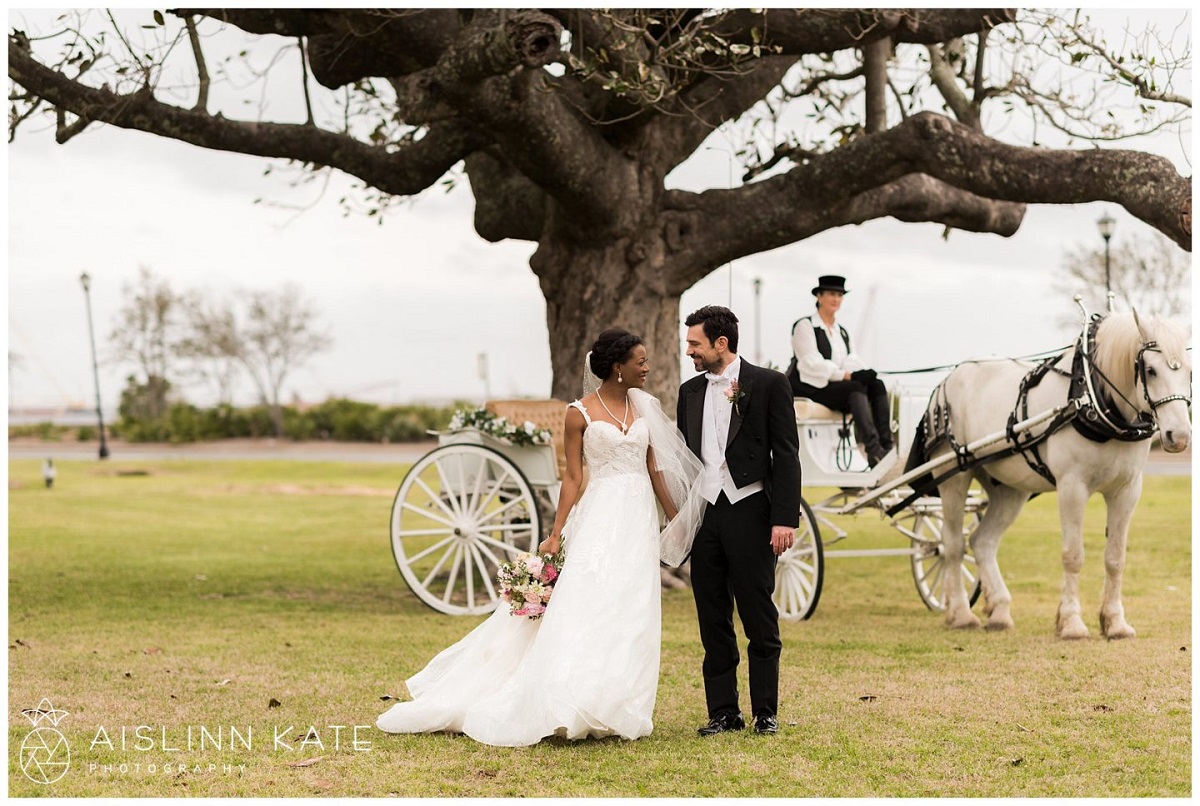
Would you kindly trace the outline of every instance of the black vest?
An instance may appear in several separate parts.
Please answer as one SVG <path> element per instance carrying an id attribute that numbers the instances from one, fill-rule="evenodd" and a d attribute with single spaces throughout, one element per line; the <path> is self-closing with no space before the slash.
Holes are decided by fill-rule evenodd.
<path id="1" fill-rule="evenodd" d="M 807 321 L 813 329 L 818 350 L 825 360 L 831 360 L 832 352 L 831 345 L 829 341 L 824 328 L 818 325 L 813 322 L 813 316 L 808 316 L 800 319 L 795 322 L 792 329 L 793 335 L 797 325 L 801 322 Z M 846 346 L 847 353 L 851 352 L 850 339 L 849 335 L 845 328 L 839 322 L 838 326 L 841 336 Z"/>

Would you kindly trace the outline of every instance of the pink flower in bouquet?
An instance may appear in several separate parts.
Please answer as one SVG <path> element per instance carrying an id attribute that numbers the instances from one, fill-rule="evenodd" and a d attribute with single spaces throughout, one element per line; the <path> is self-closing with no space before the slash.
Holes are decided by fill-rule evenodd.
<path id="1" fill-rule="evenodd" d="M 542 582 L 547 584 L 552 583 L 558 578 L 558 572 L 552 564 L 548 564 L 544 566 L 541 577 Z"/>
<path id="2" fill-rule="evenodd" d="M 529 555 L 525 560 L 525 564 L 531 576 L 535 578 L 539 576 L 542 572 L 544 565 L 542 558 L 536 555 Z"/>

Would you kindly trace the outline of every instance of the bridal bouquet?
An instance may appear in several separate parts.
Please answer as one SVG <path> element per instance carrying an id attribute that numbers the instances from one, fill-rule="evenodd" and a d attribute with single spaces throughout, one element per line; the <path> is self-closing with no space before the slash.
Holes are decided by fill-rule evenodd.
<path id="1" fill-rule="evenodd" d="M 537 619 L 544 613 L 553 591 L 553 586 L 562 568 L 563 560 L 561 553 L 557 555 L 522 554 L 500 565 L 497 577 L 500 599 L 509 605 L 511 615 Z"/>

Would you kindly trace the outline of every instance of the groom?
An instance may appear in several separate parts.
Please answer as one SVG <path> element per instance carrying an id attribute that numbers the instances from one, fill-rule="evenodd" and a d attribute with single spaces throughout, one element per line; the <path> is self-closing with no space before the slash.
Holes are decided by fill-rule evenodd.
<path id="1" fill-rule="evenodd" d="M 791 388 L 784 374 L 749 364 L 738 356 L 738 318 L 727 308 L 708 305 L 687 316 L 687 354 L 702 375 L 681 385 L 676 419 L 687 445 L 704 463 L 701 493 L 709 503 L 691 552 L 691 577 L 704 651 L 703 671 L 709 723 L 698 730 L 702 737 L 745 728 L 737 693 L 738 646 L 733 621 L 735 601 L 748 642 L 750 703 L 756 733 L 773 734 L 778 731 L 777 713 L 780 642 L 777 609 L 773 601 L 776 557 L 792 546 L 799 521 L 800 472 L 797 433 Z"/>

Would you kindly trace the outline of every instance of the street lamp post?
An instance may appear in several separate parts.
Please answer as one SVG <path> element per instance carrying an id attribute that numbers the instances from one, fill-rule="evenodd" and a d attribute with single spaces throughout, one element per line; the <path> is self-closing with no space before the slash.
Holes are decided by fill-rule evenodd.
<path id="1" fill-rule="evenodd" d="M 757 277 L 753 281 L 754 292 L 755 296 L 755 364 L 762 366 L 761 340 L 761 295 L 762 279 Z"/>
<path id="2" fill-rule="evenodd" d="M 89 336 L 90 340 L 95 383 L 96 399 L 96 410 L 99 426 L 99 459 L 105 459 L 110 455 L 106 442 L 105 431 L 102 413 L 97 359 L 91 308 L 90 301 L 90 277 L 85 271 L 80 278 L 85 294 L 88 322 Z"/>
<path id="3" fill-rule="evenodd" d="M 1116 221 L 1105 212 L 1096 223 L 1099 231 L 1105 243 L 1105 283 L 1107 308 L 1110 313 L 1114 310 L 1114 295 L 1111 288 L 1110 257 L 1110 241 L 1115 229 Z"/>

